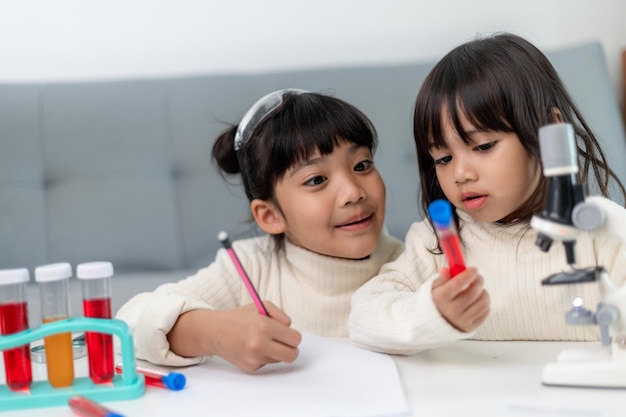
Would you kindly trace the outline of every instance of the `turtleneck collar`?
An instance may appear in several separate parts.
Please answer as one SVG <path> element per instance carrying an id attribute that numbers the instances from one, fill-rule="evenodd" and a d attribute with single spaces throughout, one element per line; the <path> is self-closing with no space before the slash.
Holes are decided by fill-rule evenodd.
<path id="1" fill-rule="evenodd" d="M 461 239 L 476 242 L 480 242 L 502 248 L 510 246 L 518 252 L 537 251 L 538 247 L 534 243 L 537 236 L 537 231 L 531 228 L 528 223 L 508 224 L 494 223 L 477 221 L 467 213 L 457 210 L 460 221 L 461 235 Z"/>
<path id="2" fill-rule="evenodd" d="M 313 252 L 298 246 L 286 239 L 284 248 L 286 263 L 291 270 L 294 276 L 303 281 L 307 281 L 306 285 L 316 291 L 329 294 L 353 291 L 378 273 L 383 263 L 390 259 L 390 254 L 396 247 L 389 236 L 383 232 L 376 250 L 369 257 L 357 260 L 333 257 Z"/>

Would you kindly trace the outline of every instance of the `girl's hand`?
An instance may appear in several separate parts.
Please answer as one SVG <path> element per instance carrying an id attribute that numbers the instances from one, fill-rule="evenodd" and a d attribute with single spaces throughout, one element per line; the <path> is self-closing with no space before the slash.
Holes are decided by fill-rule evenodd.
<path id="1" fill-rule="evenodd" d="M 260 314 L 253 303 L 230 310 L 193 310 L 181 315 L 167 336 L 172 351 L 180 356 L 219 356 L 239 368 L 247 372 L 252 372 L 269 363 L 283 362 L 292 363 L 299 354 L 298 347 L 303 337 L 297 330 L 290 328 L 291 321 L 288 316 L 269 301 L 263 301 L 271 317 Z"/>
<path id="2" fill-rule="evenodd" d="M 250 304 L 228 311 L 219 311 L 221 324 L 220 329 L 214 336 L 214 347 L 216 354 L 244 371 L 252 372 L 269 363 L 285 362 L 290 363 L 296 359 L 299 353 L 298 347 L 302 339 L 302 335 L 297 330 L 290 328 L 291 320 L 288 316 L 269 301 L 263 301 L 271 317 L 261 315 L 254 304 Z"/>
<path id="3" fill-rule="evenodd" d="M 432 294 L 435 304 L 442 315 L 450 324 L 460 331 L 465 332 L 469 332 L 475 330 L 486 318 L 490 309 L 490 304 L 489 297 L 483 286 L 484 279 L 478 274 L 476 268 L 468 268 L 451 279 L 450 278 L 449 268 L 440 268 L 439 276 L 434 282 L 432 288 Z"/>

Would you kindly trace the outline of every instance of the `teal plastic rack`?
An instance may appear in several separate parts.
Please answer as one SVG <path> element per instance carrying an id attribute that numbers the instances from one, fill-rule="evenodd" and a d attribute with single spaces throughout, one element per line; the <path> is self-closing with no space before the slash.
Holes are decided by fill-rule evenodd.
<path id="1" fill-rule="evenodd" d="M 44 324 L 36 328 L 6 336 L 0 336 L 0 352 L 9 349 L 24 345 L 51 335 L 60 333 L 89 331 L 110 334 L 118 337 L 121 345 L 121 350 L 123 373 L 114 375 L 112 383 L 104 384 L 94 384 L 89 377 L 76 377 L 71 387 L 55 388 L 50 385 L 48 381 L 33 381 L 29 390 L 24 392 L 14 392 L 5 385 L 0 385 L 0 410 L 11 410 L 66 405 L 70 397 L 74 395 L 82 395 L 96 401 L 113 401 L 137 398 L 145 393 L 145 379 L 143 375 L 137 373 L 132 336 L 126 323 L 117 319 L 102 319 L 79 317 L 67 318 L 69 319 Z"/>

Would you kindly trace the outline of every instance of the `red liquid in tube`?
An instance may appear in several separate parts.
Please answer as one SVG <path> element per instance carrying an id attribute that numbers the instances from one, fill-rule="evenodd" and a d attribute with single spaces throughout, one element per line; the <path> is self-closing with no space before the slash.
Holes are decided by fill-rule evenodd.
<path id="1" fill-rule="evenodd" d="M 90 377 L 94 383 L 110 383 L 113 379 L 114 360 L 113 355 L 113 343 L 112 336 L 108 334 L 93 332 L 85 332 L 85 338 L 87 347 L 89 362 L 89 373 Z M 111 318 L 111 298 L 105 298 L 99 299 L 95 299 L 83 300 L 83 309 L 85 317 L 96 318 Z"/>
<path id="2" fill-rule="evenodd" d="M 32 382 L 32 374 L 29 344 L 3 351 L 7 385 L 11 390 L 20 391 L 29 389 Z M 28 328 L 27 302 L 14 302 L 0 305 L 0 334 L 8 335 L 29 329 Z"/>
<path id="3" fill-rule="evenodd" d="M 446 257 L 450 271 L 450 278 L 455 276 L 466 269 L 464 258 L 462 253 L 459 239 L 452 214 L 452 208 L 450 203 L 446 200 L 439 199 L 432 202 L 428 207 L 428 211 L 442 250 Z"/>
<path id="4" fill-rule="evenodd" d="M 83 304 L 83 313 L 85 317 L 92 318 L 111 319 L 111 285 L 110 280 L 113 275 L 113 265 L 109 262 L 90 262 L 77 265 L 76 276 L 81 281 Z M 87 347 L 89 374 L 91 380 L 96 384 L 112 383 L 114 375 L 114 359 L 112 334 L 85 331 L 85 338 Z"/>
<path id="5" fill-rule="evenodd" d="M 462 272 L 466 269 L 460 245 L 459 239 L 456 233 L 444 232 L 439 235 L 439 241 L 443 251 L 446 255 L 450 271 L 451 278 Z"/>

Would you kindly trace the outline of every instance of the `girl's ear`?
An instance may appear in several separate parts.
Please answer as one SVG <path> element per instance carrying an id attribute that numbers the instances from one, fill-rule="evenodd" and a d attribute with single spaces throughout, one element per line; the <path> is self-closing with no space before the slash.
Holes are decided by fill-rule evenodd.
<path id="1" fill-rule="evenodd" d="M 563 123 L 564 121 L 560 109 L 556 107 L 552 107 L 552 112 L 555 124 L 556 123 Z"/>
<path id="2" fill-rule="evenodd" d="M 250 204 L 252 214 L 259 227 L 265 232 L 269 234 L 280 234 L 285 232 L 286 228 L 284 219 L 279 209 L 272 203 L 264 200 L 254 199 Z"/>

